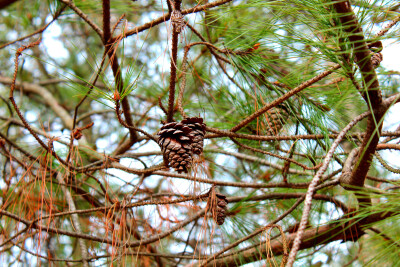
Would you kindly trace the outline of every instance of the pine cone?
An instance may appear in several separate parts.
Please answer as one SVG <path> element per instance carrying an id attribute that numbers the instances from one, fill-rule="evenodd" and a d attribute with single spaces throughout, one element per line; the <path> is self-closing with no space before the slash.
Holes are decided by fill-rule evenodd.
<path id="1" fill-rule="evenodd" d="M 374 68 L 377 68 L 380 64 L 383 59 L 383 57 L 381 53 L 379 52 L 377 53 L 373 53 L 371 57 L 371 61 Z"/>
<path id="2" fill-rule="evenodd" d="M 277 135 L 286 123 L 288 119 L 288 114 L 285 109 L 279 107 L 275 107 L 266 112 L 268 118 L 267 122 L 267 126 L 266 135 Z"/>
<path id="3" fill-rule="evenodd" d="M 163 125 L 158 133 L 158 143 L 163 153 L 164 159 L 166 163 L 173 167 L 178 173 L 185 172 L 186 173 L 192 162 L 192 148 L 193 136 L 191 135 L 192 129 L 182 123 L 173 122 Z"/>
<path id="4" fill-rule="evenodd" d="M 204 142 L 203 142 L 205 134 L 205 129 L 206 125 L 203 123 L 203 119 L 199 117 L 193 117 L 189 118 L 185 118 L 180 122 L 192 129 L 192 130 L 191 134 L 193 138 L 192 149 L 192 153 L 200 155 L 203 151 L 203 146 Z"/>
<path id="5" fill-rule="evenodd" d="M 226 217 L 227 207 L 228 202 L 225 196 L 219 193 L 216 193 L 217 201 L 217 207 L 216 209 L 217 213 L 216 222 L 218 225 L 222 225 L 224 222 Z"/>

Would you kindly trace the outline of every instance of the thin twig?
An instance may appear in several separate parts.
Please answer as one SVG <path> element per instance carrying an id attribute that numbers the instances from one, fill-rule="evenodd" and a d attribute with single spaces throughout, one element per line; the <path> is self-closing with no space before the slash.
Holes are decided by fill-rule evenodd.
<path id="1" fill-rule="evenodd" d="M 182 116 L 183 118 L 187 117 L 182 105 L 183 97 L 186 84 L 186 76 L 187 66 L 188 54 L 190 47 L 186 46 L 185 45 L 184 52 L 184 56 L 183 56 L 181 69 L 182 75 L 182 79 L 180 84 L 179 93 L 177 101 L 177 108 Z"/>
<path id="2" fill-rule="evenodd" d="M 82 104 L 85 101 L 92 91 L 99 77 L 101 72 L 102 72 L 104 63 L 106 58 L 106 49 L 103 54 L 101 63 L 94 79 L 92 83 L 90 83 L 89 89 L 85 95 L 76 106 L 74 111 L 73 122 L 71 133 L 75 130 L 76 125 L 77 121 L 77 116 L 79 108 Z M 68 162 L 71 155 L 74 137 L 73 139 L 71 134 L 70 146 L 69 144 L 69 150 L 66 158 L 66 162 Z"/>
<path id="3" fill-rule="evenodd" d="M 332 144 L 323 162 L 323 164 L 313 178 L 308 188 L 305 200 L 305 204 L 304 206 L 299 228 L 295 239 L 288 259 L 287 266 L 291 267 L 295 260 L 300 244 L 302 240 L 302 236 L 304 232 L 311 208 L 312 200 L 316 185 L 328 167 L 331 159 L 336 149 L 348 131 L 360 121 L 370 115 L 370 112 L 366 112 L 354 118 L 340 133 Z"/>
<path id="4" fill-rule="evenodd" d="M 56 11 L 51 21 L 41 28 L 30 34 L 19 38 L 13 41 L 7 43 L 0 46 L 0 49 L 2 49 L 8 46 L 17 42 L 19 42 L 31 37 L 35 36 L 35 35 L 43 33 L 54 21 L 56 21 L 65 9 L 67 5 L 63 5 L 60 9 Z"/>
<path id="5" fill-rule="evenodd" d="M 176 78 L 177 60 L 177 56 L 179 35 L 180 31 L 178 30 L 178 26 L 176 23 L 172 23 L 172 30 L 171 49 L 170 72 L 169 94 L 168 109 L 167 118 L 167 122 L 172 122 L 173 120 L 173 114 L 175 99 L 175 90 Z M 173 3 L 174 4 L 173 8 L 173 12 L 179 12 L 180 14 L 181 6 L 181 0 L 174 0 Z"/>
<path id="6" fill-rule="evenodd" d="M 267 155 L 281 159 L 295 164 L 301 167 L 306 170 L 312 170 L 319 169 L 321 166 L 321 164 L 317 164 L 319 165 L 313 167 L 309 167 L 290 158 L 284 157 L 277 154 L 266 151 L 248 146 L 241 143 L 237 141 L 233 138 L 230 139 L 236 144 L 244 148 L 249 150 Z"/>
<path id="7" fill-rule="evenodd" d="M 233 132 L 235 132 L 239 130 L 264 113 L 296 94 L 305 89 L 309 86 L 319 81 L 341 67 L 341 65 L 337 64 L 325 71 L 321 73 L 309 80 L 304 82 L 295 88 L 288 92 L 271 102 L 267 104 L 260 109 L 249 116 L 240 122 L 230 130 Z"/>
<path id="8" fill-rule="evenodd" d="M 117 40 L 128 37 L 128 36 L 135 35 L 141 32 L 151 28 L 167 21 L 171 18 L 171 14 L 169 13 L 162 16 L 151 21 L 140 26 L 138 26 L 128 31 L 113 38 L 113 40 Z M 181 11 L 182 15 L 190 14 L 199 12 L 207 10 L 211 8 L 217 7 L 233 1 L 234 0 L 218 0 L 220 1 L 216 1 L 202 5 L 187 9 Z M 63 0 L 61 1 L 65 1 L 67 0 Z"/>
<path id="9" fill-rule="evenodd" d="M 9 99 L 13 106 L 17 114 L 21 120 L 24 125 L 32 135 L 37 141 L 45 150 L 49 152 L 61 163 L 66 166 L 70 165 L 62 159 L 56 154 L 54 150 L 50 149 L 49 148 L 37 135 L 31 128 L 27 121 L 25 119 L 17 105 L 14 98 L 14 92 L 17 74 L 18 72 L 18 66 L 19 58 L 23 51 L 29 48 L 31 48 L 40 44 L 41 40 L 37 41 L 29 44 L 30 45 L 23 46 L 18 49 L 16 53 L 15 60 L 15 66 L 14 73 L 10 89 Z"/>
<path id="10" fill-rule="evenodd" d="M 156 142 L 157 142 L 157 139 L 152 135 L 141 129 L 137 127 L 128 125 L 121 117 L 120 112 L 119 106 L 119 101 L 118 99 L 114 102 L 116 102 L 116 113 L 118 120 L 122 126 L 123 124 L 123 126 L 128 129 L 132 129 L 139 132 L 143 133 L 145 135 L 150 139 Z"/>
<path id="11" fill-rule="evenodd" d="M 384 168 L 393 173 L 400 174 L 400 168 L 394 168 L 389 165 L 380 155 L 378 152 L 375 152 L 375 155 L 378 160 Z"/>
<path id="12" fill-rule="evenodd" d="M 195 214 L 163 232 L 143 239 L 126 243 L 127 242 L 120 242 L 110 238 L 94 236 L 92 235 L 69 231 L 64 230 L 60 228 L 57 228 L 45 225 L 37 224 L 32 224 L 32 222 L 24 219 L 14 214 L 4 210 L 0 210 L 0 215 L 3 215 L 18 221 L 33 228 L 38 229 L 42 231 L 46 231 L 50 233 L 54 233 L 60 235 L 64 235 L 72 237 L 94 241 L 101 243 L 111 244 L 117 247 L 121 246 L 126 247 L 135 247 L 144 246 L 158 241 L 164 238 L 181 229 L 191 222 L 199 218 L 204 215 L 205 210 L 203 209 L 195 213 Z"/>
<path id="13" fill-rule="evenodd" d="M 97 33 L 100 38 L 104 37 L 103 36 L 103 33 L 101 29 L 85 14 L 77 7 L 74 5 L 73 1 L 65 0 L 58 0 L 65 4 L 70 8 L 80 17 Z"/>
<path id="14" fill-rule="evenodd" d="M 398 16 L 389 23 L 380 31 L 376 34 L 376 37 L 380 37 L 384 35 L 394 26 L 400 21 L 400 15 Z"/>
<path id="15" fill-rule="evenodd" d="M 88 261 L 85 259 L 88 258 L 88 252 L 86 244 L 84 240 L 83 239 L 79 239 L 80 249 L 81 247 L 81 253 L 83 260 L 83 266 L 88 267 L 89 267 Z M 74 201 L 70 192 L 67 188 L 63 187 L 62 188 L 63 192 L 67 200 L 69 207 L 72 212 L 76 212 L 76 207 Z M 79 219 L 78 215 L 76 213 L 72 213 L 74 214 L 71 214 L 72 220 L 77 233 L 79 234 L 82 233 L 82 228 Z M 58 182 L 60 183 L 64 183 L 64 178 L 60 172 L 56 175 L 56 177 Z"/>
<path id="16" fill-rule="evenodd" d="M 234 242 L 227 246 L 223 249 L 212 255 L 203 262 L 201 266 L 204 267 L 208 265 L 213 266 L 212 263 L 218 256 L 223 254 L 225 252 L 235 247 L 249 239 L 261 233 L 270 227 L 283 219 L 287 216 L 303 202 L 305 197 L 300 197 L 292 206 L 292 207 L 287 210 L 281 215 L 266 226 L 258 229 L 254 231 L 250 234 Z"/>

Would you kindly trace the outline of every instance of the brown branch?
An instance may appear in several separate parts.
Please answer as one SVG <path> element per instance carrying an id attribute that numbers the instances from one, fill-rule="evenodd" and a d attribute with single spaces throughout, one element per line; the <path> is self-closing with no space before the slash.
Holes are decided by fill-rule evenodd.
<path id="1" fill-rule="evenodd" d="M 231 138 L 232 141 L 239 146 L 249 150 L 267 155 L 281 159 L 287 161 L 285 162 L 290 162 L 299 166 L 306 170 L 313 170 L 318 169 L 321 167 L 322 163 L 317 165 L 317 166 L 312 167 L 308 167 L 308 166 L 298 162 L 290 158 L 284 157 L 277 154 L 266 151 L 248 146 L 241 143 L 237 141 L 233 138 Z"/>
<path id="2" fill-rule="evenodd" d="M 128 125 L 121 117 L 120 114 L 119 104 L 119 100 L 116 100 L 116 112 L 117 118 L 121 125 L 128 129 L 132 129 L 139 132 L 143 133 L 145 135 L 150 139 L 156 142 L 157 142 L 156 138 L 152 135 L 141 129 L 137 127 Z"/>
<path id="3" fill-rule="evenodd" d="M 160 24 L 164 22 L 169 20 L 171 15 L 170 13 L 167 14 L 151 21 L 140 26 L 136 27 L 117 36 L 113 38 L 112 42 L 113 41 L 128 37 L 129 36 L 134 35 Z M 183 15 L 200 12 L 205 10 L 223 5 L 230 2 L 235 0 L 218 0 L 220 1 L 216 1 L 199 6 L 183 10 L 181 13 Z M 61 1 L 65 1 L 67 0 L 63 0 Z"/>
<path id="4" fill-rule="evenodd" d="M 102 8 L 103 12 L 103 43 L 106 44 L 107 44 L 111 36 L 110 17 L 110 1 L 108 0 L 102 0 L 103 4 Z"/>
<path id="5" fill-rule="evenodd" d="M 172 23 L 172 31 L 171 49 L 170 72 L 169 95 L 168 107 L 167 120 L 167 122 L 172 122 L 173 120 L 175 98 L 176 72 L 177 66 L 177 52 L 180 29 L 179 31 L 177 23 Z M 174 6 L 173 8 L 173 12 L 178 12 L 180 15 L 181 5 L 181 0 L 174 0 L 173 2 Z"/>
<path id="6" fill-rule="evenodd" d="M 84 240 L 83 239 L 79 239 L 79 243 L 83 260 L 83 266 L 85 267 L 89 267 L 88 261 L 84 259 L 88 258 L 88 252 L 86 244 Z M 70 191 L 69 192 L 68 188 L 62 187 L 62 190 L 67 200 L 67 202 L 71 211 L 74 212 L 76 211 L 76 207 Z M 82 228 L 79 219 L 78 215 L 75 213 L 71 214 L 73 225 L 75 229 L 77 234 L 83 233 L 82 232 Z M 64 183 L 64 178 L 62 174 L 59 172 L 56 176 L 57 181 L 60 183 Z"/>
<path id="7" fill-rule="evenodd" d="M 100 38 L 103 38 L 103 33 L 101 29 L 91 20 L 90 20 L 88 16 L 82 12 L 79 8 L 74 5 L 73 1 L 65 0 L 58 0 L 65 4 L 70 8 L 80 17 L 97 33 Z"/>
<path id="8" fill-rule="evenodd" d="M 292 266 L 295 260 L 297 252 L 303 239 L 302 238 L 303 232 L 306 226 L 311 208 L 312 200 L 316 187 L 320 179 L 329 166 L 330 159 L 332 158 L 335 151 L 339 144 L 342 140 L 347 132 L 359 122 L 370 114 L 370 112 L 365 112 L 358 116 L 351 121 L 340 133 L 331 146 L 323 162 L 323 164 L 313 178 L 308 188 L 305 200 L 305 202 L 299 228 L 295 239 L 293 243 L 293 246 L 288 259 L 287 266 Z"/>
<path id="9" fill-rule="evenodd" d="M 382 128 L 383 117 L 387 108 L 383 103 L 381 92 L 379 88 L 379 83 L 371 59 L 370 51 L 364 39 L 363 32 L 353 11 L 349 2 L 347 1 L 334 2 L 333 6 L 337 12 L 340 20 L 348 36 L 347 36 L 353 46 L 356 64 L 357 64 L 361 73 L 365 86 L 364 91 L 360 92 L 368 105 L 369 109 L 372 111 L 372 115 L 368 117 L 366 132 L 361 145 L 359 154 L 356 165 L 353 169 L 351 177 L 349 179 L 349 185 L 356 187 L 363 187 L 369 169 L 377 146 Z"/>
<path id="10" fill-rule="evenodd" d="M 80 172 L 99 170 L 110 167 L 119 169 L 124 170 L 131 173 L 138 174 L 147 174 L 151 173 L 155 174 L 159 174 L 161 172 L 154 172 L 164 168 L 162 164 L 147 168 L 141 169 L 130 168 L 116 162 L 105 164 L 105 161 L 101 160 L 85 166 L 76 168 L 75 171 Z M 274 168 L 274 169 L 283 170 L 284 167 L 280 165 L 272 163 L 268 160 L 261 158 L 241 153 L 233 152 L 226 151 L 221 149 L 206 149 L 205 152 L 216 153 L 220 153 L 238 158 L 239 159 L 257 163 Z M 161 155 L 161 151 L 154 151 L 156 152 L 134 153 L 127 153 L 117 157 L 116 158 L 132 157 L 136 158 L 140 156 Z M 186 178 L 190 180 L 197 179 L 191 176 L 187 176 L 183 174 L 179 174 L 171 172 L 162 172 L 164 175 L 169 177 Z M 303 171 L 295 169 L 289 169 L 288 173 L 300 175 L 304 175 L 308 176 L 314 174 L 311 172 Z M 207 179 L 203 179 L 201 180 L 207 183 L 226 183 Z M 303 183 L 302 186 L 306 186 L 306 183 Z M 98 166 L 99 164 L 103 164 L 103 166 Z M 300 184 L 295 187 L 298 188 Z M 231 184 L 235 185 L 236 183 Z"/>
<path id="11" fill-rule="evenodd" d="M 117 211 L 126 209 L 130 209 L 135 207 L 139 207 L 155 205 L 167 205 L 176 204 L 189 201 L 198 200 L 208 197 L 208 193 L 195 196 L 190 196 L 182 198 L 175 199 L 169 200 L 160 200 L 146 201 L 134 203 L 123 205 L 119 202 L 115 202 L 114 204 L 107 206 L 103 206 L 95 208 L 80 210 L 69 211 L 56 213 L 49 215 L 42 216 L 32 222 L 35 223 L 44 220 L 48 218 L 54 219 L 52 218 L 58 217 L 75 214 L 85 214 L 99 212 L 105 213 L 105 214 L 111 210 L 113 211 Z"/>
<path id="12" fill-rule="evenodd" d="M 360 26 L 348 0 L 343 0 L 341 1 L 334 1 L 333 5 L 345 30 L 348 34 L 348 39 L 353 45 L 355 57 L 355 61 L 359 68 L 366 87 L 364 92 L 361 92 L 366 102 L 371 104 L 373 110 L 377 109 L 382 103 L 382 97 L 374 67 L 373 66 L 371 60 L 371 54 L 365 41 L 362 29 Z"/>
<path id="13" fill-rule="evenodd" d="M 78 259 L 72 260 L 74 259 L 57 259 L 49 257 L 44 256 L 37 253 L 35 253 L 24 248 L 20 245 L 15 243 L 16 242 L 12 242 L 13 244 L 14 245 L 18 247 L 25 252 L 34 256 L 37 257 L 53 262 L 75 263 L 79 263 L 85 261 L 91 262 L 95 260 L 106 258 L 113 258 L 123 256 L 151 256 L 157 258 L 157 257 L 166 258 L 170 258 L 177 259 L 175 258 L 188 259 L 193 259 L 193 256 L 183 256 L 174 254 L 160 253 L 152 253 L 139 251 L 116 253 L 104 255 L 100 255 L 86 258 Z M 10 249 L 12 248 L 7 248 Z M 0 253 L 2 252 L 1 250 Z"/>
<path id="14" fill-rule="evenodd" d="M 31 37 L 35 36 L 35 35 L 43 33 L 54 21 L 56 21 L 65 9 L 67 5 L 63 5 L 54 15 L 52 20 L 44 26 L 41 28 L 30 34 L 19 38 L 13 41 L 7 43 L 0 46 L 0 49 L 2 49 L 8 46 L 17 42 L 19 42 Z M 0 9 L 2 8 L 2 4 L 5 2 L 3 1 L 4 2 L 0 2 Z M 11 1 L 12 2 L 16 0 Z"/>
<path id="15" fill-rule="evenodd" d="M 0 2 L 0 9 L 3 9 L 14 3 L 18 1 L 19 0 L 3 0 L 1 1 Z"/>
<path id="16" fill-rule="evenodd" d="M 292 207 L 287 210 L 281 215 L 266 226 L 260 228 L 248 235 L 234 242 L 228 246 L 214 254 L 205 260 L 201 266 L 203 267 L 208 266 L 216 266 L 217 262 L 216 258 L 220 255 L 221 255 L 225 252 L 235 247 L 249 239 L 250 239 L 268 229 L 270 226 L 275 224 L 283 219 L 287 216 L 294 210 L 304 201 L 304 197 L 300 197 L 292 206 Z"/>
<path id="17" fill-rule="evenodd" d="M 199 218 L 204 215 L 205 211 L 206 210 L 202 209 L 190 217 L 170 228 L 164 232 L 139 240 L 130 242 L 122 242 L 111 239 L 104 237 L 95 236 L 87 234 L 79 233 L 75 231 L 69 231 L 58 228 L 53 227 L 46 225 L 38 224 L 31 221 L 26 220 L 14 214 L 4 210 L 0 210 L 0 215 L 3 215 L 13 219 L 24 224 L 29 227 L 50 233 L 54 233 L 60 235 L 64 235 L 72 237 L 94 241 L 102 243 L 110 244 L 117 247 L 135 247 L 144 246 L 158 241 L 164 238 L 181 229 L 191 222 Z"/>
<path id="18" fill-rule="evenodd" d="M 282 136 L 255 135 L 238 133 L 234 133 L 228 130 L 222 130 L 214 128 L 207 126 L 206 129 L 209 132 L 216 133 L 214 134 L 206 134 L 205 138 L 208 139 L 222 137 L 228 137 L 235 138 L 252 140 L 259 141 L 271 141 L 294 140 L 312 140 L 329 138 L 330 139 L 335 139 L 339 134 L 328 134 L 326 135 L 320 134 L 298 135 Z M 400 131 L 396 131 L 394 132 L 382 132 L 380 136 L 400 137 Z M 366 133 L 353 133 L 345 135 L 348 138 L 356 138 L 362 137 L 366 135 Z"/>
<path id="19" fill-rule="evenodd" d="M 74 214 L 86 214 L 99 212 L 106 213 L 111 210 L 116 211 L 138 207 L 148 206 L 155 205 L 166 205 L 177 204 L 181 203 L 195 200 L 206 201 L 209 193 L 199 195 L 195 196 L 187 196 L 180 198 L 169 200 L 159 200 L 145 201 L 123 205 L 117 202 L 112 205 L 95 208 L 79 210 L 74 210 L 62 212 L 55 213 L 50 215 L 45 215 L 32 221 L 32 223 L 36 223 L 44 220 L 49 218 L 53 219 L 57 217 L 61 217 Z M 248 196 L 228 197 L 228 203 L 234 203 L 244 201 L 244 202 L 253 201 L 272 200 L 279 199 L 283 199 L 304 198 L 306 193 L 270 193 L 261 195 L 249 197 Z M 339 200 L 327 195 L 319 194 L 315 194 L 313 199 L 320 200 L 330 202 L 337 206 L 345 213 L 349 210 L 347 206 Z M 0 247 L 6 244 L 3 242 Z M 325 185 L 320 187 L 325 189 Z M 26 230 L 21 230 L 21 232 L 25 232 Z M 10 238 L 14 239 L 15 237 Z"/>
<path id="20" fill-rule="evenodd" d="M 66 128 L 72 129 L 73 121 L 72 117 L 69 114 L 58 102 L 52 94 L 45 88 L 36 84 L 24 82 L 15 81 L 15 88 L 24 90 L 22 92 L 33 93 L 39 95 L 45 102 L 54 112 L 55 114 L 59 116 L 63 123 Z M 0 83 L 10 85 L 13 83 L 13 80 L 7 77 L 0 76 Z"/>
<path id="21" fill-rule="evenodd" d="M 304 189 L 308 187 L 310 183 L 284 183 L 286 182 L 278 183 L 266 183 L 268 184 L 260 183 L 256 183 L 234 182 L 230 182 L 220 181 L 208 179 L 189 176 L 181 174 L 167 172 L 159 171 L 155 171 L 152 175 L 159 175 L 168 177 L 184 179 L 207 184 L 222 186 L 226 186 L 242 188 L 278 188 L 276 187 L 283 188 L 287 188 Z M 340 184 L 337 180 L 336 184 Z M 129 172 L 125 167 L 124 169 Z"/>
<path id="22" fill-rule="evenodd" d="M 330 224 L 332 225 L 321 226 L 308 230 L 304 233 L 302 245 L 301 245 L 300 249 L 305 249 L 314 247 L 323 244 L 332 242 L 338 240 L 355 241 L 365 233 L 355 226 L 346 229 L 346 227 L 339 224 Z M 260 253 L 263 257 L 267 257 L 266 245 L 261 247 L 253 248 L 239 254 L 215 260 L 212 264 L 206 266 L 229 267 L 237 266 L 237 262 L 239 259 L 242 264 L 254 262 L 260 260 Z M 269 250 L 276 256 L 282 255 L 283 251 L 284 253 L 282 240 L 275 240 L 270 242 Z M 293 243 L 296 233 L 285 236 L 289 246 Z"/>
<path id="23" fill-rule="evenodd" d="M 274 107 L 288 99 L 306 88 L 311 85 L 319 81 L 341 67 L 339 63 L 328 70 L 321 73 L 309 80 L 304 82 L 295 88 L 288 92 L 271 102 L 267 104 L 243 120 L 235 126 L 229 131 L 234 132 L 235 132 L 239 130 L 261 115 L 266 112 L 270 109 Z"/>
<path id="24" fill-rule="evenodd" d="M 14 93 L 17 75 L 18 72 L 19 58 L 23 51 L 27 49 L 31 48 L 40 44 L 41 40 L 36 41 L 25 46 L 20 47 L 17 51 L 15 57 L 15 64 L 13 77 L 11 83 L 9 97 L 9 99 L 13 106 L 17 114 L 21 120 L 24 125 L 40 145 L 48 152 L 52 155 L 62 164 L 66 166 L 69 166 L 69 164 L 59 157 L 51 147 L 46 145 L 37 135 L 31 128 L 27 121 L 25 119 L 14 99 Z M 50 145 L 51 143 L 52 142 L 50 138 Z"/>
<path id="25" fill-rule="evenodd" d="M 398 16 L 385 26 L 382 30 L 377 33 L 376 37 L 379 37 L 384 35 L 394 26 L 400 21 L 400 15 Z"/>
<path id="26" fill-rule="evenodd" d="M 392 149 L 396 150 L 400 150 L 400 145 L 398 144 L 378 144 L 376 148 L 376 150 Z"/>
<path id="27" fill-rule="evenodd" d="M 105 49 L 110 61 L 111 66 L 115 80 L 116 86 L 116 93 L 120 96 L 123 92 L 124 88 L 121 70 L 116 52 L 116 48 L 118 44 L 121 39 L 112 40 L 111 36 L 110 21 L 110 5 L 108 0 L 103 0 L 103 34 L 101 35 Z M 120 146 L 114 151 L 113 155 L 117 155 L 121 154 L 125 152 L 134 144 L 138 141 L 138 135 L 135 129 L 129 127 L 130 138 Z M 126 123 L 128 125 L 134 127 L 134 123 L 132 119 L 131 110 L 129 102 L 127 97 L 123 97 L 121 101 Z"/>
<path id="28" fill-rule="evenodd" d="M 267 166 L 282 171 L 284 168 L 284 166 L 272 163 L 265 159 L 258 157 L 242 153 L 226 151 L 222 149 L 207 148 L 203 150 L 206 153 L 216 153 L 228 155 L 236 158 L 240 160 L 243 160 L 251 162 L 256 162 L 259 164 Z M 149 151 L 151 152 L 135 153 L 126 153 L 115 158 L 135 158 L 145 156 L 162 155 L 162 151 Z M 314 175 L 312 172 L 308 172 L 290 168 L 288 169 L 288 173 L 300 175 L 305 175 L 309 176 Z M 97 161 L 96 165 L 104 163 L 102 161 Z M 332 173 L 339 172 L 341 171 L 339 169 Z M 303 156 L 305 155 L 299 154 Z M 325 157 L 320 157 L 323 158 Z"/>

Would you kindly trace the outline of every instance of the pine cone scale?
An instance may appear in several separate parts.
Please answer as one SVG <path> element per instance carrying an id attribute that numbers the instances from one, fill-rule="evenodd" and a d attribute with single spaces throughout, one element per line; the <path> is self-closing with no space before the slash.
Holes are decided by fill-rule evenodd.
<path id="1" fill-rule="evenodd" d="M 203 150 L 203 143 L 205 132 L 205 125 L 202 118 L 193 117 L 184 119 L 180 122 L 171 122 L 163 125 L 157 135 L 158 137 L 158 143 L 162 151 L 167 166 L 169 165 L 173 167 L 178 173 L 183 172 L 187 172 L 193 161 L 192 156 L 195 154 L 201 154 Z"/>
<path id="2" fill-rule="evenodd" d="M 203 123 L 203 119 L 198 117 L 193 117 L 189 118 L 185 118 L 182 122 L 183 123 L 192 130 L 191 134 L 193 138 L 192 149 L 193 153 L 199 155 L 203 152 L 203 148 L 204 144 L 203 142 L 205 134 L 205 126 L 207 126 Z"/>

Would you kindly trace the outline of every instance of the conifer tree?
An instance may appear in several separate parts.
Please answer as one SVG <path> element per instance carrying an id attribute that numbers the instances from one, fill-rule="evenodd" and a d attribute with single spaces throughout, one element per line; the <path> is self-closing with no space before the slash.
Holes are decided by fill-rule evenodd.
<path id="1" fill-rule="evenodd" d="M 400 246 L 398 164 L 400 130 L 396 104 L 399 100 L 399 72 L 388 64 L 400 56 L 395 50 L 399 41 L 400 4 L 392 0 L 270 0 L 161 1 L 101 0 L 52 0 L 46 1 L 0 0 L 0 172 L 0 261 L 10 266 L 240 266 L 250 263 L 256 266 L 397 266 Z"/>

